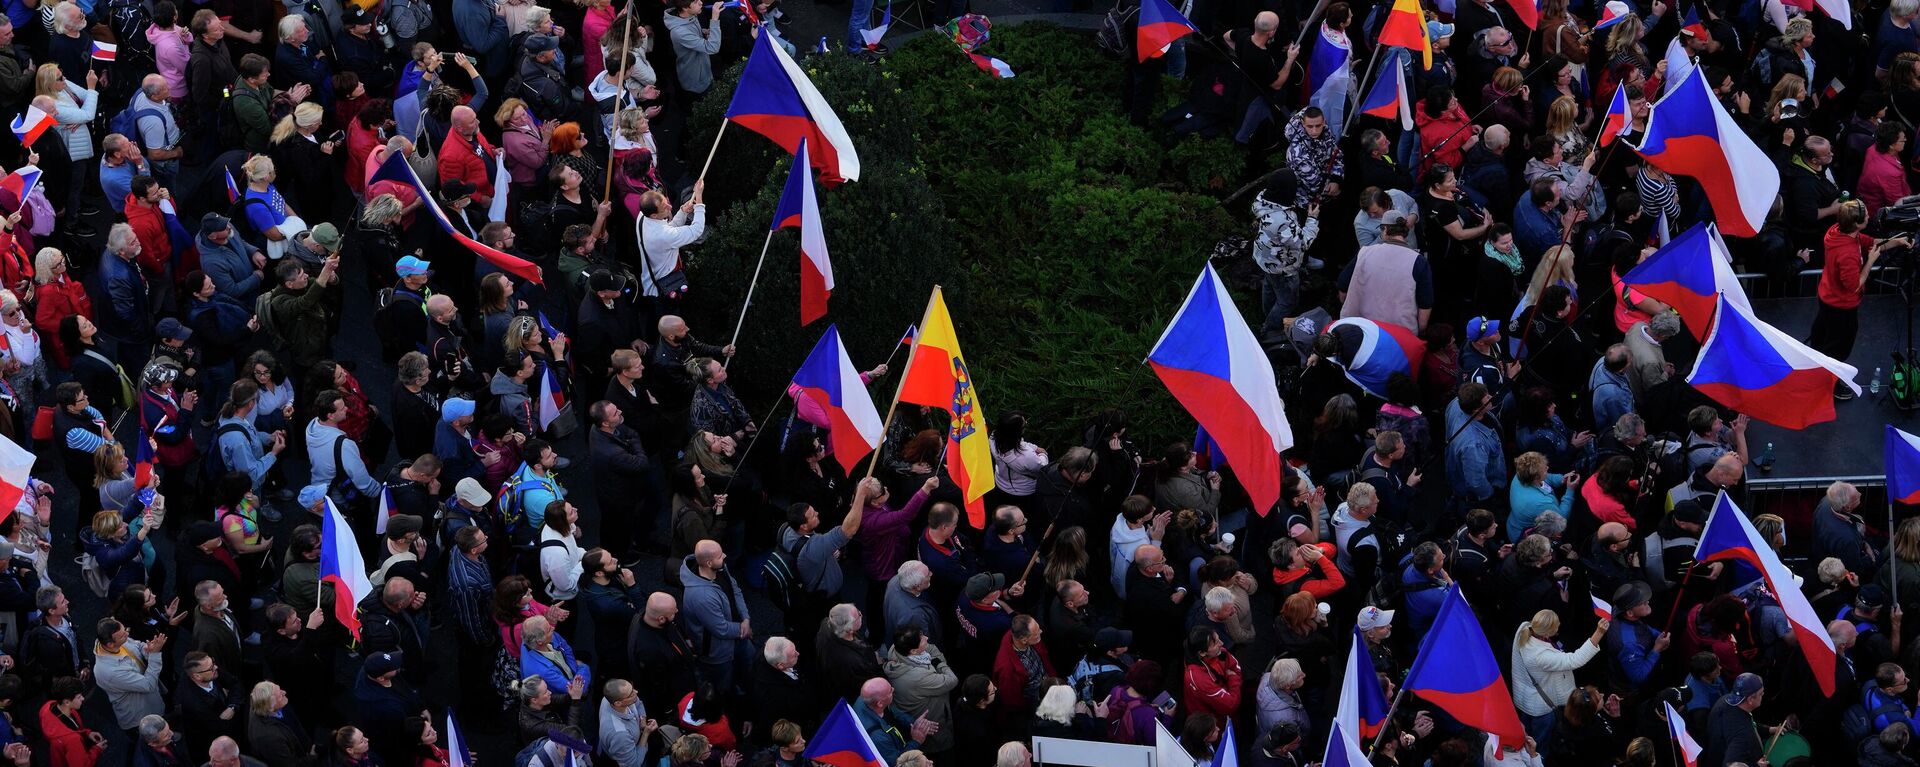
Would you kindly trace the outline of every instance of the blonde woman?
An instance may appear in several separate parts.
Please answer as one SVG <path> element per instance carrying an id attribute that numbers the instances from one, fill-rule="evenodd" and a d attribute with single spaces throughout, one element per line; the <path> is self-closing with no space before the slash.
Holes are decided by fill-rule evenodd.
<path id="1" fill-rule="evenodd" d="M 1516 629 L 1513 639 L 1512 699 L 1530 736 L 1537 741 L 1545 741 L 1553 723 L 1554 701 L 1564 701 L 1575 689 L 1574 671 L 1584 666 L 1596 656 L 1610 624 L 1609 620 L 1601 619 L 1591 636 L 1574 651 L 1563 651 L 1555 640 L 1560 629 L 1560 619 L 1554 611 L 1542 609 Z"/>
<path id="2" fill-rule="evenodd" d="M 43 347 L 57 367 L 65 371 L 69 365 L 69 352 L 60 339 L 59 329 L 61 320 L 67 316 L 74 315 L 91 318 L 92 311 L 90 298 L 83 284 L 69 275 L 68 260 L 62 251 L 50 247 L 41 249 L 35 258 L 35 280 L 36 284 L 33 319 L 36 330 L 50 342 Z M 70 350 L 75 355 L 84 350 Z"/>
<path id="3" fill-rule="evenodd" d="M 1789 105 L 1800 106 L 1807 97 L 1806 79 L 1796 74 L 1788 74 L 1782 76 L 1771 89 L 1767 104 L 1768 119 L 1775 124 L 1783 119 L 1782 108 Z M 1804 115 L 1804 107 L 1800 112 Z"/>
<path id="4" fill-rule="evenodd" d="M 1580 120 L 1582 111 L 1577 99 L 1570 95 L 1562 95 L 1554 100 L 1548 108 L 1545 120 L 1545 134 L 1558 145 L 1562 153 L 1561 161 L 1578 164 L 1590 152 L 1590 142 L 1583 129 Z"/>
<path id="5" fill-rule="evenodd" d="M 252 235 L 250 240 L 257 240 L 254 244 L 266 252 L 269 259 L 277 260 L 284 256 L 292 236 L 307 229 L 305 222 L 276 187 L 277 172 L 275 162 L 267 155 L 255 155 L 247 160 L 242 167 L 247 186 L 240 199 L 246 213 L 244 226 L 238 227 L 242 232 Z"/>
<path id="6" fill-rule="evenodd" d="M 1557 245 L 1543 253 L 1528 282 L 1528 286 L 1523 300 L 1524 304 L 1530 306 L 1538 302 L 1546 289 L 1554 285 L 1563 285 L 1569 288 L 1577 299 L 1579 292 L 1574 273 L 1575 254 L 1569 246 Z"/>
<path id="7" fill-rule="evenodd" d="M 282 118 L 271 132 L 269 152 L 276 169 L 286 169 L 284 192 L 291 207 L 318 221 L 331 221 L 330 201 L 337 177 L 334 172 L 333 156 L 339 147 L 337 142 L 320 138 L 317 134 L 324 122 L 325 111 L 318 103 L 301 103 L 287 116 Z M 299 20 L 298 15 L 287 19 Z"/>

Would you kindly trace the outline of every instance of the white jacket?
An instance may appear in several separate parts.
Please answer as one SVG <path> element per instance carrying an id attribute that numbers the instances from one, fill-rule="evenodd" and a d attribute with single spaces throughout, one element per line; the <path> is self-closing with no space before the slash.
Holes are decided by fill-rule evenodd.
<path id="1" fill-rule="evenodd" d="M 161 691 L 160 677 L 165 655 L 161 652 L 147 652 L 144 643 L 129 639 L 125 646 L 130 655 L 95 653 L 94 678 L 99 688 L 107 692 L 119 726 L 123 729 L 132 729 L 138 726 L 141 719 L 148 714 L 165 714 L 166 701 Z M 132 656 L 139 656 L 146 661 L 144 672 Z"/>
<path id="2" fill-rule="evenodd" d="M 56 129 L 64 138 L 70 159 L 76 162 L 94 158 L 94 149 L 89 124 L 95 119 L 98 101 L 98 91 L 90 90 L 68 81 L 66 87 L 56 97 Z"/>
<path id="3" fill-rule="evenodd" d="M 1599 653 L 1600 647 L 1589 639 L 1574 652 L 1562 652 L 1546 642 L 1531 640 L 1531 621 L 1521 623 L 1513 636 L 1512 698 L 1517 709 L 1528 716 L 1542 716 L 1563 704 L 1576 687 L 1573 671 L 1583 666 Z"/>
<path id="4" fill-rule="evenodd" d="M 577 595 L 579 581 L 584 572 L 583 563 L 584 550 L 579 546 L 575 536 L 563 536 L 552 528 L 543 525 L 541 529 L 539 556 L 539 564 L 542 574 L 547 580 L 546 594 L 553 600 L 570 600 Z M 544 546 L 547 541 L 559 541 L 561 546 Z"/>

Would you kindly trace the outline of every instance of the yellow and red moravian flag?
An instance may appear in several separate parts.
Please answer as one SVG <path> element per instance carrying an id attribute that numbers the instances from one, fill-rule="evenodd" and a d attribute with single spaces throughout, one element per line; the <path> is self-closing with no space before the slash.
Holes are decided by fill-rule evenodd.
<path id="1" fill-rule="evenodd" d="M 1385 46 L 1395 46 L 1421 52 L 1423 69 L 1430 69 L 1432 65 L 1432 46 L 1427 34 L 1426 18 L 1418 0 L 1395 0 L 1377 39 L 1377 44 Z"/>
<path id="2" fill-rule="evenodd" d="M 949 411 L 951 422 L 945 454 L 945 465 L 951 478 L 962 489 L 971 525 L 984 530 L 985 513 L 983 496 L 994 487 L 992 456 L 986 426 L 988 422 L 957 340 L 957 336 L 940 288 L 935 286 L 901 381 L 898 402 L 930 406 Z"/>

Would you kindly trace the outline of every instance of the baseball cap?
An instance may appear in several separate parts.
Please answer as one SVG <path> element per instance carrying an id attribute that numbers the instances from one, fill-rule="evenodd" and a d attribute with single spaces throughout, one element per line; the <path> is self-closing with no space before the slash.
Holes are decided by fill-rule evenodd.
<path id="1" fill-rule="evenodd" d="M 469 477 L 460 480 L 455 487 L 455 495 L 458 500 L 471 506 L 479 507 L 485 505 L 491 501 L 491 496 L 475 478 Z"/>
<path id="2" fill-rule="evenodd" d="M 1438 40 L 1444 38 L 1451 37 L 1454 33 L 1455 29 L 1454 25 L 1445 23 L 1438 21 L 1429 21 L 1427 24 L 1428 36 L 1430 40 Z"/>
<path id="3" fill-rule="evenodd" d="M 971 600 L 976 602 L 980 601 L 992 593 L 1004 589 L 1006 581 L 1006 575 L 994 573 L 979 573 L 970 577 L 965 584 L 965 594 Z"/>
<path id="4" fill-rule="evenodd" d="M 1502 329 L 1502 322 L 1497 319 L 1490 319 L 1483 316 L 1472 318 L 1467 324 L 1467 333 L 1469 342 L 1477 342 L 1490 336 L 1499 334 Z"/>
<path id="5" fill-rule="evenodd" d="M 1111 627 L 1105 627 L 1098 630 L 1094 638 L 1094 643 L 1097 648 L 1103 651 L 1132 646 L 1133 633 L 1127 630 Z"/>
<path id="6" fill-rule="evenodd" d="M 1363 631 L 1389 626 L 1395 614 L 1394 610 L 1382 610 L 1376 607 L 1370 606 L 1361 609 L 1358 614 L 1357 627 Z"/>
<path id="7" fill-rule="evenodd" d="M 1381 214 L 1381 225 L 1383 226 L 1408 223 L 1408 216 L 1402 211 L 1395 209 L 1390 209 Z"/>
<path id="8" fill-rule="evenodd" d="M 310 234 L 314 242 L 318 244 L 330 253 L 337 253 L 341 250 L 343 243 L 343 238 L 337 227 L 329 222 L 319 224 L 311 229 Z"/>
<path id="9" fill-rule="evenodd" d="M 1645 604 L 1650 600 L 1651 590 L 1646 584 L 1636 581 L 1623 584 L 1615 590 L 1611 602 L 1616 615 Z"/>
<path id="10" fill-rule="evenodd" d="M 535 54 L 557 49 L 558 42 L 552 35 L 536 35 L 528 36 L 523 46 L 527 52 Z"/>
<path id="11" fill-rule="evenodd" d="M 368 656 L 364 664 L 363 671 L 364 675 L 369 678 L 376 678 L 398 670 L 402 668 L 403 655 L 398 652 L 379 652 Z"/>
<path id="12" fill-rule="evenodd" d="M 443 403 L 441 409 L 441 420 L 449 423 L 460 418 L 473 416 L 475 412 L 475 404 L 474 400 L 463 398 L 450 398 Z"/>
<path id="13" fill-rule="evenodd" d="M 162 338 L 185 341 L 191 337 L 192 331 L 175 318 L 167 317 L 160 320 L 156 327 L 156 331 Z"/>
<path id="14" fill-rule="evenodd" d="M 1740 674 L 1734 681 L 1731 692 L 1725 696 L 1725 701 L 1730 705 L 1736 705 L 1747 700 L 1764 689 L 1764 683 L 1759 675 L 1749 672 Z"/>
<path id="15" fill-rule="evenodd" d="M 296 500 L 303 509 L 310 509 L 321 502 L 326 496 L 325 485 L 310 485 L 302 488 Z"/>
<path id="16" fill-rule="evenodd" d="M 1870 583 L 1862 585 L 1856 596 L 1856 601 L 1859 606 L 1868 609 L 1877 609 L 1885 607 L 1888 602 L 1886 590 L 1878 584 Z"/>
<path id="17" fill-rule="evenodd" d="M 201 234 L 209 235 L 228 230 L 231 226 L 230 220 L 220 214 L 210 212 L 203 216 L 200 229 Z"/>
<path id="18" fill-rule="evenodd" d="M 400 259 L 395 266 L 396 273 L 402 277 L 418 276 L 432 274 L 431 263 L 416 256 L 409 255 Z"/>

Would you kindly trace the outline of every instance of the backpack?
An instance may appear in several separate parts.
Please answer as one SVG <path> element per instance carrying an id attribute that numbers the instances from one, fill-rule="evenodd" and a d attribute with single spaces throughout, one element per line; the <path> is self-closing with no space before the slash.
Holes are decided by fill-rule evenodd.
<path id="1" fill-rule="evenodd" d="M 1895 721 L 1905 721 L 1907 714 L 1904 706 L 1898 698 L 1879 694 L 1876 688 L 1866 690 L 1862 701 L 1849 706 L 1843 713 L 1841 719 L 1841 729 L 1848 742 L 1857 747 L 1862 742 L 1875 735 L 1876 731 L 1873 727 L 1873 722 L 1883 716 L 1889 716 Z M 1864 704 L 1870 700 L 1880 701 L 1869 711 Z"/>
<path id="2" fill-rule="evenodd" d="M 145 35 L 146 29 L 151 25 L 152 15 L 145 0 L 106 0 L 101 13 L 105 22 L 112 31 L 121 53 L 129 56 L 150 57 L 154 54 L 154 48 Z"/>
<path id="3" fill-rule="evenodd" d="M 258 323 L 258 332 L 255 337 L 265 342 L 262 347 L 269 351 L 278 351 L 284 344 L 273 316 L 271 301 L 273 296 L 273 291 L 266 291 L 255 298 L 254 315 Z"/>
<path id="4" fill-rule="evenodd" d="M 148 118 L 157 118 L 162 120 L 164 125 L 165 117 L 160 110 L 151 108 L 136 109 L 130 99 L 129 105 L 111 118 L 108 124 L 109 132 L 118 134 L 131 140 L 144 151 L 150 149 L 141 138 L 139 127 L 140 120 Z"/>
<path id="5" fill-rule="evenodd" d="M 267 201 L 262 199 L 248 196 L 244 187 L 239 196 L 231 204 L 227 213 L 235 232 L 246 242 L 264 253 L 267 248 L 267 241 L 264 235 L 253 223 L 248 215 L 248 208 L 255 206 L 266 207 Z"/>
<path id="6" fill-rule="evenodd" d="M 1131 714 L 1134 710 L 1151 705 L 1149 701 L 1131 696 L 1124 696 L 1119 700 L 1110 703 L 1108 732 L 1111 742 L 1123 744 L 1133 744 L 1138 742 Z"/>
<path id="7" fill-rule="evenodd" d="M 382 358 L 390 364 L 395 363 L 407 352 L 418 351 L 424 353 L 425 349 L 407 342 L 410 334 L 405 325 L 409 312 L 424 312 L 424 298 L 414 291 L 392 288 L 383 288 L 376 295 L 377 308 L 373 315 L 373 327 L 379 337 Z"/>
<path id="8" fill-rule="evenodd" d="M 363 499 L 361 493 L 352 483 L 347 471 L 342 466 L 344 447 L 348 439 L 344 434 L 334 440 L 332 448 L 332 456 L 334 463 L 334 474 L 330 489 L 338 491 L 338 497 L 343 499 L 346 503 L 351 504 Z"/>
<path id="9" fill-rule="evenodd" d="M 548 597 L 549 593 L 548 588 L 551 584 L 546 577 L 539 561 L 543 550 L 550 548 L 565 548 L 565 542 L 558 540 L 545 540 L 540 542 L 529 553 L 527 561 L 521 563 L 524 576 L 528 579 L 533 592 L 543 598 Z"/>
<path id="10" fill-rule="evenodd" d="M 815 592 L 820 580 L 816 577 L 811 585 L 804 582 L 799 569 L 800 553 L 812 535 L 799 535 L 799 540 L 791 547 L 783 549 L 777 548 L 770 553 L 762 566 L 768 595 L 784 614 L 803 606 Z M 790 527 L 782 525 L 776 535 L 781 539 Z"/>
<path id="11" fill-rule="evenodd" d="M 1684 435 L 1680 436 L 1662 434 L 1658 439 L 1667 440 L 1683 446 L 1667 451 L 1657 453 L 1653 460 L 1657 463 L 1659 470 L 1656 480 L 1656 489 L 1663 492 L 1688 481 L 1692 473 L 1689 467 L 1690 454 L 1696 450 L 1715 447 L 1714 443 L 1704 442 L 1686 445 Z"/>
<path id="12" fill-rule="evenodd" d="M 528 522 L 523 505 L 525 492 L 540 486 L 541 482 L 536 479 L 524 479 L 517 473 L 508 478 L 501 488 L 497 496 L 502 521 L 508 533 L 511 545 L 520 549 L 532 548 L 537 538 L 537 532 Z"/>
<path id="13" fill-rule="evenodd" d="M 90 553 L 83 553 L 76 559 L 88 587 L 98 598 L 105 598 L 108 594 L 111 584 L 111 579 L 100 570 L 98 560 Z"/>
<path id="14" fill-rule="evenodd" d="M 1119 0 L 1111 10 L 1104 16 L 1096 35 L 1096 44 L 1103 52 L 1116 59 L 1126 60 L 1134 57 L 1135 35 L 1130 30 L 1135 27 L 1140 9 L 1139 3 L 1128 0 Z"/>
<path id="15" fill-rule="evenodd" d="M 211 441 L 210 449 L 206 451 L 201 465 L 203 479 L 208 482 L 207 487 L 213 487 L 230 472 L 219 443 L 222 436 L 231 433 L 245 433 L 246 427 L 240 424 L 223 424 L 217 428 Z"/>

